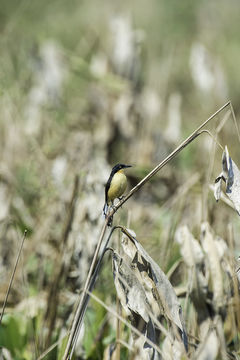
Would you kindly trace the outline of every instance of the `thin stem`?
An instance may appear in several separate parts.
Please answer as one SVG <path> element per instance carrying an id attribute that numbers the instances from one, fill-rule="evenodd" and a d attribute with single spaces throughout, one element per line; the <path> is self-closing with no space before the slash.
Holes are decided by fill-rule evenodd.
<path id="1" fill-rule="evenodd" d="M 93 258 L 84 287 L 83 291 L 74 319 L 71 329 L 68 341 L 63 358 L 65 360 L 68 358 L 68 354 L 70 349 L 72 345 L 73 339 L 76 334 L 76 331 L 78 327 L 79 318 L 84 301 L 85 297 L 86 292 L 87 293 L 92 275 L 97 261 L 98 256 L 102 243 L 104 237 L 108 222 L 108 218 L 105 219 L 104 225 L 101 232 Z"/>
<path id="2" fill-rule="evenodd" d="M 239 129 L 235 115 L 233 107 L 231 101 L 228 103 L 230 103 L 230 107 L 234 122 L 237 132 L 239 143 L 240 141 L 240 134 Z"/>
<path id="3" fill-rule="evenodd" d="M 218 142 L 216 138 L 214 138 L 214 137 L 209 130 L 204 129 L 200 131 L 199 130 L 199 134 L 203 133 L 207 133 L 210 137 L 212 137 L 213 142 L 218 145 L 221 149 L 223 151 L 224 151 L 224 147 Z"/>
<path id="4" fill-rule="evenodd" d="M 37 360 L 41 360 L 45 358 L 49 353 L 59 345 L 61 344 L 61 343 L 68 334 L 68 332 L 67 332 L 62 336 L 61 337 L 61 338 L 44 351 L 37 359 Z"/>
<path id="5" fill-rule="evenodd" d="M 101 242 L 98 243 L 92 263 L 93 266 L 91 266 L 81 297 L 74 319 L 67 345 L 64 356 L 64 360 L 66 354 L 66 359 L 71 359 L 73 355 L 74 350 L 78 337 L 81 327 L 82 322 L 89 300 L 89 292 L 91 292 L 94 286 L 99 270 L 101 263 L 109 242 L 112 235 L 115 229 L 120 227 L 116 226 L 112 228 L 104 246 L 102 253 L 99 259 L 97 259 L 100 249 L 102 242 L 103 236 L 100 237 Z M 67 356 L 71 348 L 71 351 L 68 358 Z M 107 223 L 106 220 L 104 225 Z M 102 231 L 103 234 L 104 227 Z"/>
<path id="6" fill-rule="evenodd" d="M 18 253 L 15 263 L 14 267 L 10 280 L 6 294 L 4 301 L 2 310 L 0 318 L 0 324 L 1 324 L 4 313 L 8 298 L 13 281 L 16 271 L 20 257 L 24 243 L 24 242 L 26 238 L 27 230 L 25 230 L 23 235 L 22 240 Z"/>
<path id="7" fill-rule="evenodd" d="M 231 114 L 231 110 L 227 111 L 225 115 L 222 120 L 222 122 L 221 120 L 215 131 L 216 134 L 218 134 L 222 129 L 225 125 L 225 124 L 228 120 Z"/>

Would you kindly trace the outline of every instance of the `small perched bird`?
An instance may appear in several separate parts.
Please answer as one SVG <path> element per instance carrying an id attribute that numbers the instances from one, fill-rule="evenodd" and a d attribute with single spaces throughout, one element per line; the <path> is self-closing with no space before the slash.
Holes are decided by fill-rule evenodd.
<path id="1" fill-rule="evenodd" d="M 119 198 L 120 198 L 126 189 L 127 185 L 127 179 L 124 173 L 124 169 L 132 166 L 130 165 L 118 164 L 113 167 L 109 178 L 105 186 L 105 204 L 103 210 L 103 212 L 105 216 L 106 217 L 110 203 L 114 204 L 114 199 Z"/>

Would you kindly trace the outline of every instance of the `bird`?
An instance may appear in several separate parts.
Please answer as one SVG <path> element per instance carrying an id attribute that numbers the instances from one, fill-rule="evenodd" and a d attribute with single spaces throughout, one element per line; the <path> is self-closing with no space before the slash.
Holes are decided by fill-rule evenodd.
<path id="1" fill-rule="evenodd" d="M 105 186 L 105 203 L 103 209 L 103 213 L 106 219 L 110 203 L 111 203 L 113 207 L 114 201 L 114 199 L 119 198 L 121 197 L 126 189 L 127 185 L 127 179 L 125 174 L 124 173 L 124 169 L 133 166 L 123 164 L 119 163 L 121 164 L 116 164 L 112 169 L 111 173 L 107 182 Z"/>

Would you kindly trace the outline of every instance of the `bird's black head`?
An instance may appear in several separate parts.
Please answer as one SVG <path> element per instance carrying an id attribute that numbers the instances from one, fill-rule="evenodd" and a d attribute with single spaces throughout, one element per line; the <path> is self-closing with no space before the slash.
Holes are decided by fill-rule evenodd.
<path id="1" fill-rule="evenodd" d="M 117 164 L 112 168 L 112 172 L 113 174 L 117 172 L 122 169 L 127 168 L 132 166 L 130 165 L 121 164 Z"/>

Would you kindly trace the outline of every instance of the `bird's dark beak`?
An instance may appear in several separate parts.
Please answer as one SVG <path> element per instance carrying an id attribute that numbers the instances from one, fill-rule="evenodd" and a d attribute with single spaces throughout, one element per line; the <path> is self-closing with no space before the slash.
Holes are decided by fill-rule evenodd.
<path id="1" fill-rule="evenodd" d="M 124 168 L 132 167 L 132 165 L 124 165 Z"/>

